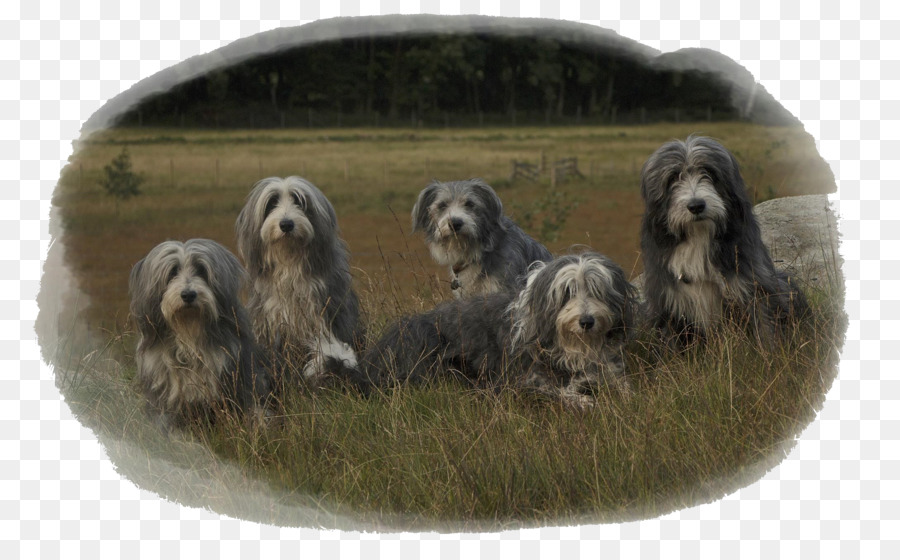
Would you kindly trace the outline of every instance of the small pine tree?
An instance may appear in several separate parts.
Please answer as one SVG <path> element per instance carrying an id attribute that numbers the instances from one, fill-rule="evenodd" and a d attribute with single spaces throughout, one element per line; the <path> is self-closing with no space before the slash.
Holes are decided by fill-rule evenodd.
<path id="1" fill-rule="evenodd" d="M 119 201 L 128 199 L 134 196 L 141 194 L 139 188 L 145 179 L 143 176 L 132 171 L 132 164 L 127 148 L 123 148 L 120 154 L 113 159 L 108 165 L 104 166 L 105 177 L 102 183 L 103 187 L 107 193 L 115 198 L 116 206 L 116 213 L 118 216 L 119 210 Z"/>

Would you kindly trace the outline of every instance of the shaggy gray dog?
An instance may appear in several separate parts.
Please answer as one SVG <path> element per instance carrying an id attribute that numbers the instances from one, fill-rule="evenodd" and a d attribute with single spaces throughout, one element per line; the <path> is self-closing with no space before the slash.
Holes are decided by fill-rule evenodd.
<path id="1" fill-rule="evenodd" d="M 168 241 L 159 244 L 131 269 L 129 285 L 131 298 L 130 311 L 137 325 L 139 336 L 136 353 L 137 382 L 162 428 L 166 430 L 199 414 L 206 414 L 221 406 L 242 411 L 253 410 L 261 414 L 271 390 L 270 375 L 257 349 L 248 317 L 239 297 L 246 274 L 236 257 L 218 243 L 203 239 L 193 239 L 186 242 Z"/>
<path id="2" fill-rule="evenodd" d="M 624 374 L 623 348 L 633 319 L 635 295 L 621 268 L 606 257 L 595 252 L 557 257 L 549 263 L 535 263 L 528 275 L 525 288 L 520 293 L 502 292 L 445 302 L 431 311 L 405 318 L 390 326 L 382 337 L 363 357 L 363 366 L 372 381 L 384 385 L 407 381 L 419 382 L 444 375 L 460 376 L 480 386 L 491 387 L 515 386 L 562 398 L 580 406 L 593 404 L 590 393 L 597 385 L 608 385 L 627 395 L 631 390 Z"/>
<path id="3" fill-rule="evenodd" d="M 529 236 L 509 218 L 503 214 L 502 203 L 494 190 L 479 178 L 465 181 L 447 182 L 433 182 L 421 191 L 412 211 L 413 232 L 422 231 L 433 259 L 439 264 L 450 267 L 452 289 L 456 298 L 521 288 L 528 268 L 535 261 L 549 261 L 553 257 L 546 248 Z"/>
<path id="4" fill-rule="evenodd" d="M 302 377 L 316 382 L 336 364 L 352 371 L 358 365 L 355 350 L 360 343 L 358 298 L 351 285 L 348 248 L 340 236 L 334 207 L 319 189 L 304 179 L 292 176 L 283 179 L 274 177 L 261 180 L 254 186 L 236 221 L 237 244 L 239 252 L 246 264 L 252 283 L 249 310 L 261 341 L 274 351 L 289 366 L 302 371 Z"/>
<path id="5" fill-rule="evenodd" d="M 785 274 L 777 272 L 760 234 L 736 158 L 716 140 L 692 135 L 684 141 L 675 140 L 663 145 L 649 158 L 642 169 L 641 190 L 646 206 L 641 233 L 641 244 L 645 275 L 644 289 L 651 319 L 671 337 L 686 343 L 714 328 L 726 315 L 750 322 L 758 339 L 770 340 L 776 335 L 776 327 L 807 309 L 804 295 Z"/>

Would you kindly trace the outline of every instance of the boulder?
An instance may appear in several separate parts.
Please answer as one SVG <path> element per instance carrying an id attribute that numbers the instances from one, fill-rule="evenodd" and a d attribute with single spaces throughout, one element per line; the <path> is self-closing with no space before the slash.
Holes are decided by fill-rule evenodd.
<path id="1" fill-rule="evenodd" d="M 805 195 L 772 199 L 754 206 L 754 212 L 760 227 L 763 242 L 768 248 L 776 267 L 799 279 L 801 283 L 822 287 L 832 282 L 836 285 L 843 284 L 841 268 L 842 262 L 838 249 L 839 234 L 837 228 L 837 219 L 827 195 Z"/>

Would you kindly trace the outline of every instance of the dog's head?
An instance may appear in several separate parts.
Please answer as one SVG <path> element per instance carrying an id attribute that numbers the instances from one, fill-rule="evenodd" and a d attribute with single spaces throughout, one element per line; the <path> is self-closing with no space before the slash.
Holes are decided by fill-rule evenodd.
<path id="1" fill-rule="evenodd" d="M 258 270 L 316 251 L 317 247 L 328 246 L 335 242 L 337 231 L 337 218 L 333 207 L 321 191 L 311 183 L 299 177 L 292 176 L 285 178 L 273 177 L 261 180 L 254 186 L 236 222 L 237 244 L 239 252 L 251 270 Z"/>
<path id="2" fill-rule="evenodd" d="M 223 246 L 214 241 L 203 239 L 193 239 L 186 242 L 168 241 L 159 244 L 132 268 L 129 281 L 131 300 L 130 310 L 143 334 L 153 332 L 160 334 L 168 328 L 185 338 L 195 339 L 211 325 L 216 324 L 220 318 L 231 319 L 230 315 L 240 304 L 240 293 L 245 277 L 245 272 L 236 257 Z"/>
<path id="3" fill-rule="evenodd" d="M 500 199 L 491 187 L 479 179 L 443 183 L 435 181 L 422 190 L 412 210 L 412 232 L 423 231 L 426 242 L 431 246 L 433 255 L 440 264 L 452 265 L 465 260 L 477 259 L 479 252 L 493 250 L 498 234 L 504 227 L 502 222 L 503 208 Z"/>
<path id="4" fill-rule="evenodd" d="M 528 273 L 525 287 L 510 306 L 513 324 L 513 347 L 536 342 L 543 347 L 552 347 L 569 354 L 592 354 L 613 332 L 622 332 L 631 324 L 632 314 L 633 289 L 628 283 L 621 268 L 608 258 L 597 253 L 587 252 L 580 254 L 560 256 L 548 263 L 535 262 Z"/>
<path id="5" fill-rule="evenodd" d="M 663 145 L 649 158 L 642 169 L 641 190 L 649 214 L 655 215 L 666 229 L 677 236 L 687 236 L 695 228 L 715 227 L 718 232 L 728 228 L 731 222 L 745 219 L 750 203 L 737 161 L 730 152 L 714 139 L 698 136 L 690 136 L 684 141 L 674 140 Z"/>

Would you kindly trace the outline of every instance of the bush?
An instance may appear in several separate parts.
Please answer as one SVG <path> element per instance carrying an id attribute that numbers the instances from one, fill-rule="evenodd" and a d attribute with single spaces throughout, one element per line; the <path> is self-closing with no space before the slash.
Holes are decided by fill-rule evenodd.
<path id="1" fill-rule="evenodd" d="M 104 178 L 102 185 L 107 194 L 114 197 L 116 204 L 116 214 L 118 215 L 119 206 L 118 205 L 120 200 L 126 200 L 142 193 L 139 188 L 146 178 L 132 171 L 132 163 L 127 148 L 123 148 L 119 155 L 114 158 L 108 165 L 104 166 Z"/>

